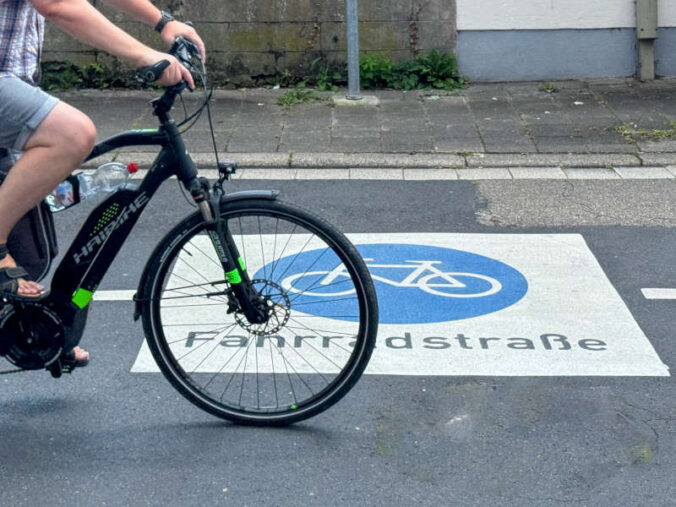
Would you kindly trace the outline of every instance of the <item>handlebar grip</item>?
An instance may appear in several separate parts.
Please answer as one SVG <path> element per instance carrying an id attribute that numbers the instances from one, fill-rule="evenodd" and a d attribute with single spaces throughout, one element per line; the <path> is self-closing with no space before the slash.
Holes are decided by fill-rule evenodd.
<path id="1" fill-rule="evenodd" d="M 138 69 L 136 73 L 138 78 L 142 81 L 146 83 L 151 83 L 159 80 L 162 74 L 166 68 L 170 66 L 170 62 L 167 60 L 162 60 L 157 63 L 153 65 L 144 67 Z"/>

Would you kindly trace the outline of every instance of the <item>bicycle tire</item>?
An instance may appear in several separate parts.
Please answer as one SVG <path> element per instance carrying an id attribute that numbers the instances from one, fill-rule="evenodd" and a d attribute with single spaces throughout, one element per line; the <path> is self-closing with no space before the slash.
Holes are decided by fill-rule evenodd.
<path id="1" fill-rule="evenodd" d="M 219 400 L 197 380 L 212 376 L 214 367 L 207 372 L 207 363 L 213 363 L 216 356 L 224 354 L 219 347 L 227 341 L 235 341 L 229 329 L 222 341 L 216 336 L 206 339 L 200 346 L 215 341 L 212 351 L 196 366 L 193 358 L 192 372 L 186 371 L 185 356 L 177 358 L 175 352 L 178 343 L 166 337 L 174 331 L 173 324 L 162 324 L 165 320 L 169 322 L 182 312 L 166 310 L 177 307 L 169 300 L 197 298 L 212 300 L 209 304 L 202 304 L 195 314 L 219 311 L 218 315 L 225 319 L 224 312 L 215 308 L 225 306 L 217 300 L 213 303 L 214 296 L 199 294 L 193 297 L 190 291 L 188 296 L 161 297 L 165 295 L 194 290 L 198 286 L 171 288 L 172 275 L 186 280 L 184 265 L 189 263 L 181 258 L 181 251 L 193 253 L 195 258 L 201 258 L 201 254 L 208 255 L 199 246 L 205 225 L 201 215 L 196 213 L 187 218 L 168 233 L 155 250 L 149 261 L 140 299 L 142 305 L 141 312 L 146 340 L 154 358 L 163 374 L 182 395 L 194 404 L 212 414 L 236 423 L 254 425 L 285 425 L 309 418 L 327 409 L 341 399 L 355 385 L 366 367 L 374 349 L 378 322 L 378 310 L 375 290 L 367 268 L 359 253 L 343 234 L 323 219 L 304 209 L 278 200 L 249 199 L 230 202 L 222 205 L 220 216 L 225 222 L 244 256 L 247 264 L 259 255 L 246 251 L 247 245 L 254 245 L 255 235 L 245 234 L 242 219 L 258 219 L 260 247 L 263 258 L 262 271 L 266 276 L 261 279 L 256 278 L 248 265 L 250 275 L 262 289 L 271 300 L 277 296 L 274 307 L 278 326 L 280 322 L 276 312 L 288 314 L 286 326 L 275 330 L 275 334 L 266 335 L 261 329 L 255 329 L 237 316 L 237 312 L 231 314 L 237 325 L 231 324 L 235 329 L 248 331 L 246 350 L 242 344 L 243 357 L 249 356 L 252 345 L 255 353 L 255 394 L 259 406 L 249 407 L 243 405 L 241 392 L 238 404 L 224 401 L 224 397 L 234 379 L 241 375 L 241 390 L 253 381 L 252 373 L 247 373 L 246 369 L 248 360 L 244 360 L 244 369 L 238 374 L 239 364 L 232 373 L 223 366 L 214 375 L 205 387 L 210 388 L 215 378 L 222 373 L 231 376 Z M 261 229 L 261 219 L 275 221 L 275 251 L 277 246 L 277 231 L 287 223 L 306 229 L 327 246 L 321 257 L 328 253 L 343 262 L 355 287 L 355 302 L 349 302 L 351 308 L 359 308 L 358 319 L 341 320 L 331 319 L 327 321 L 321 316 L 309 316 L 297 310 L 299 303 L 287 296 L 284 300 L 282 288 L 274 283 L 275 271 L 287 264 L 285 272 L 303 255 L 303 250 L 290 254 L 295 256 L 291 262 L 281 251 L 279 259 L 266 264 L 264 242 L 270 243 L 269 235 L 262 232 L 270 229 L 269 225 Z M 285 348 L 292 340 L 283 341 L 282 332 L 287 331 L 293 334 L 289 322 L 299 323 L 308 328 L 313 319 L 320 319 L 316 322 L 331 322 L 339 330 L 349 325 L 351 329 L 357 329 L 352 350 L 347 347 L 337 347 L 331 352 L 349 356 L 328 384 L 317 392 L 311 392 L 308 399 L 299 400 L 296 391 L 303 387 L 299 380 L 311 391 L 306 381 L 315 384 L 319 376 L 323 381 L 326 372 L 297 372 L 292 363 L 298 368 L 299 360 L 289 352 L 285 355 Z M 274 385 L 277 406 L 261 407 L 261 382 Z M 266 366 L 269 370 L 259 372 L 259 347 L 261 343 L 265 346 L 268 339 L 270 359 Z M 302 357 L 298 350 L 307 344 L 308 336 L 302 337 L 298 348 L 298 335 L 294 335 L 293 345 L 286 348 Z M 283 371 L 275 372 L 275 362 L 279 366 L 279 355 L 286 371 L 286 377 Z M 298 238 L 291 231 L 284 250 Z M 343 336 L 332 336 L 328 338 L 329 351 L 334 344 L 333 340 Z M 293 399 L 291 403 L 280 403 L 280 396 Z M 285 392 L 277 385 L 287 381 L 289 386 Z M 235 346 L 235 353 L 225 364 L 229 364 L 240 351 Z M 319 362 L 328 362 L 309 349 Z M 323 347 L 326 343 L 326 336 L 318 335 Z M 203 268 L 205 272 L 213 267 L 213 263 Z M 261 365 L 266 360 L 261 352 Z M 307 255 L 319 250 L 307 250 Z M 301 363 L 301 370 L 308 367 Z M 239 225 L 241 236 L 237 236 Z M 210 282 L 209 288 L 217 283 Z M 264 333 L 257 336 L 250 333 Z M 217 284 L 226 284 L 224 280 Z M 178 330 L 182 324 L 176 324 Z"/>

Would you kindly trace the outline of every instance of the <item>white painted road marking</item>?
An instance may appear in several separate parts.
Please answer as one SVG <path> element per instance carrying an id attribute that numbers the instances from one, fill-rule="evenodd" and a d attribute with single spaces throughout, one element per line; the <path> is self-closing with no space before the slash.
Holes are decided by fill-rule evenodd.
<path id="1" fill-rule="evenodd" d="M 354 234 L 349 237 L 356 245 L 420 245 L 421 252 L 430 251 L 430 247 L 460 250 L 497 260 L 520 272 L 528 282 L 527 294 L 516 303 L 499 311 L 461 320 L 415 324 L 380 324 L 377 347 L 366 374 L 386 375 L 491 376 L 669 376 L 669 372 L 607 277 L 581 235 L 431 234 Z M 196 313 L 194 308 L 177 308 L 167 313 L 173 326 L 171 339 L 175 347 L 191 347 L 189 336 L 207 343 L 204 349 L 206 361 L 196 352 L 194 361 L 199 371 L 218 371 L 217 365 L 234 350 L 253 344 L 252 348 L 268 346 L 248 339 L 246 331 L 229 331 L 229 337 L 216 332 L 207 337 L 206 330 L 186 323 L 206 318 L 213 324 L 222 312 L 221 305 L 215 304 Z M 295 311 L 312 329 L 329 329 L 339 335 L 343 325 L 349 330 L 351 324 Z M 144 343 L 131 372 L 159 372 L 147 347 Z M 414 309 L 420 294 L 413 288 L 403 288 L 398 303 L 403 308 Z M 294 336 L 292 330 L 286 330 L 285 347 L 308 347 L 307 337 Z M 335 343 L 328 337 L 316 336 L 314 342 L 330 354 Z M 247 264 L 251 273 L 256 271 L 264 264 L 250 252 Z M 460 265 L 439 268 L 462 272 L 466 269 L 477 271 L 481 266 L 468 267 Z M 378 264 L 394 264 L 401 260 L 384 258 L 374 260 Z"/>
<path id="2" fill-rule="evenodd" d="M 646 288 L 641 290 L 645 298 L 651 300 L 676 300 L 676 289 L 658 288 Z"/>
<path id="3" fill-rule="evenodd" d="M 95 292 L 94 297 L 94 301 L 132 301 L 136 290 L 103 290 Z"/>

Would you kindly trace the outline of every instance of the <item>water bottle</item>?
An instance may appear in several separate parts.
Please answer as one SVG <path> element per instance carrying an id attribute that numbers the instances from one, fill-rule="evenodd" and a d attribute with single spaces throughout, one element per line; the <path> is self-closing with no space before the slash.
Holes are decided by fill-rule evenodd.
<path id="1" fill-rule="evenodd" d="M 131 163 L 127 165 L 117 162 L 110 162 L 102 165 L 95 170 L 84 171 L 76 176 L 71 176 L 63 182 L 58 185 L 56 189 L 47 196 L 46 201 L 53 212 L 61 211 L 83 200 L 92 200 L 112 192 L 125 185 L 129 176 L 138 170 L 137 164 Z M 79 187 L 79 199 L 76 198 L 74 188 Z"/>

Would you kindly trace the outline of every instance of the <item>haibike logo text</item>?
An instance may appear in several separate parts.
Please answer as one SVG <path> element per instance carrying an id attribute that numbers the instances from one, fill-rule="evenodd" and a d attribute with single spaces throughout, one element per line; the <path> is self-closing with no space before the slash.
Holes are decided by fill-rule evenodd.
<path id="1" fill-rule="evenodd" d="M 82 248 L 80 252 L 73 255 L 73 259 L 77 265 L 84 259 L 94 252 L 95 248 L 104 244 L 112 232 L 124 224 L 132 214 L 139 212 L 150 200 L 146 193 L 144 192 L 122 210 L 119 216 L 112 222 L 90 239 L 88 243 Z"/>

